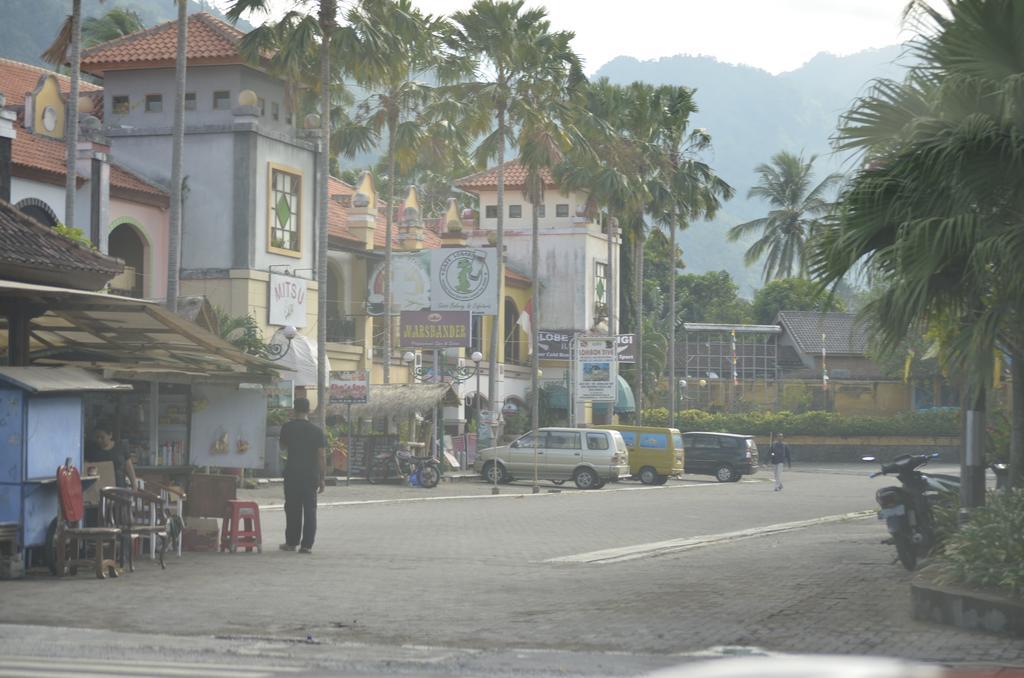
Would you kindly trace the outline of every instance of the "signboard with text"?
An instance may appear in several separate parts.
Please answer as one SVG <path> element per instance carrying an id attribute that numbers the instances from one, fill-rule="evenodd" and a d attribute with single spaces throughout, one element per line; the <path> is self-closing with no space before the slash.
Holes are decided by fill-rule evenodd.
<path id="1" fill-rule="evenodd" d="M 360 404 L 367 403 L 369 398 L 369 370 L 353 370 L 351 371 L 334 371 L 330 372 L 329 393 L 329 404 Z"/>
<path id="2" fill-rule="evenodd" d="M 636 338 L 635 334 L 622 334 L 617 336 L 617 359 L 620 364 L 627 363 L 631 364 L 636 362 Z"/>
<path id="3" fill-rule="evenodd" d="M 307 297 L 307 280 L 293 276 L 273 273 L 270 275 L 268 308 L 269 312 L 268 324 L 274 326 L 292 326 L 298 328 L 306 327 L 307 323 L 306 301 Z"/>
<path id="4" fill-rule="evenodd" d="M 431 250 L 430 275 L 431 284 L 430 295 L 430 309 L 436 311 L 466 311 L 482 314 L 498 315 L 497 295 L 500 282 L 495 248 L 472 248 L 444 249 Z"/>
<path id="5" fill-rule="evenodd" d="M 540 329 L 538 333 L 538 358 L 542 360 L 571 360 L 571 342 L 577 331 L 573 330 L 548 330 Z"/>
<path id="6" fill-rule="evenodd" d="M 468 347 L 470 343 L 471 314 L 466 311 L 402 311 L 400 315 L 400 329 L 399 346 L 403 348 L 433 348 Z"/>
<path id="7" fill-rule="evenodd" d="M 596 402 L 614 402 L 616 398 L 617 382 L 616 339 L 607 337 L 581 337 L 577 339 L 576 382 L 575 396 L 577 400 Z"/>
<path id="8" fill-rule="evenodd" d="M 430 261 L 428 252 L 416 252 L 414 253 L 394 253 L 392 260 L 391 291 L 393 311 L 430 309 Z M 367 296 L 367 310 L 370 315 L 382 315 L 384 311 L 384 273 L 385 263 L 381 260 L 370 275 Z"/>

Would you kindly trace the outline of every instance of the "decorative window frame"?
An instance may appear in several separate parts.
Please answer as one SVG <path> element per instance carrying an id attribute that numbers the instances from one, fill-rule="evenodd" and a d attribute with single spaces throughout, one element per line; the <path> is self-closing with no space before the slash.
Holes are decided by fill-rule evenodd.
<path id="1" fill-rule="evenodd" d="M 304 174 L 300 169 L 290 166 L 276 163 L 268 162 L 267 177 L 267 197 L 266 248 L 267 252 L 298 259 L 303 257 L 302 249 L 304 244 L 302 229 L 302 219 L 304 212 L 303 200 L 304 180 Z M 274 246 L 272 234 L 275 222 L 274 205 L 274 195 L 273 180 L 275 171 L 284 173 L 297 177 L 299 183 L 297 192 L 298 208 L 296 216 L 298 248 L 294 250 Z"/>

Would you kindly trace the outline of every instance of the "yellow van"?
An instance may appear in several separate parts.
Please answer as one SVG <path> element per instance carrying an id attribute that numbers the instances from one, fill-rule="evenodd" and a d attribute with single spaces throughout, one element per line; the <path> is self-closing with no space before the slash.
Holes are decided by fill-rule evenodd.
<path id="1" fill-rule="evenodd" d="M 683 474 L 685 457 L 682 435 L 679 430 L 674 428 L 619 425 L 596 425 L 592 427 L 619 431 L 629 450 L 629 465 L 631 476 L 648 485 L 657 485 L 664 484 L 670 476 L 679 476 Z"/>

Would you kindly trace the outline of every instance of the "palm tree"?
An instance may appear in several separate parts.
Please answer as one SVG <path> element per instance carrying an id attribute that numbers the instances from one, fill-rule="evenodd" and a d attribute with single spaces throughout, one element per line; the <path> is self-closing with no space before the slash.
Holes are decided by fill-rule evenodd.
<path id="1" fill-rule="evenodd" d="M 745 253 L 745 261 L 748 266 L 758 261 L 767 253 L 763 270 L 764 281 L 797 275 L 802 276 L 806 274 L 805 249 L 807 241 L 823 216 L 831 210 L 831 204 L 826 198 L 826 193 L 841 181 L 841 175 L 831 174 L 811 189 L 815 155 L 804 161 L 803 156 L 780 150 L 771 159 L 770 164 L 760 164 L 754 170 L 759 176 L 758 182 L 748 193 L 748 198 L 761 198 L 767 200 L 772 208 L 767 216 L 736 225 L 728 231 L 728 240 L 734 241 L 760 231 L 761 237 L 752 244 Z"/>
<path id="2" fill-rule="evenodd" d="M 65 185 L 65 225 L 70 228 L 75 228 L 75 196 L 77 188 L 78 101 L 80 89 L 81 33 L 81 0 L 72 0 L 72 13 L 68 16 L 50 47 L 41 55 L 44 60 L 57 66 L 70 63 L 70 86 L 65 121 L 66 180 Z"/>
<path id="3" fill-rule="evenodd" d="M 946 14 L 916 3 L 922 30 L 913 47 L 920 62 L 903 82 L 881 81 L 843 117 L 838 146 L 863 151 L 865 160 L 839 201 L 838 220 L 827 224 L 811 251 L 811 271 L 820 282 L 833 285 L 856 266 L 864 266 L 885 291 L 867 307 L 884 346 L 893 347 L 921 324 L 946 329 L 945 361 L 962 375 L 968 387 L 966 407 L 973 424 L 982 421 L 994 349 L 1010 354 L 1014 384 L 1011 484 L 1019 487 L 1024 479 L 1024 315 L 1024 281 L 1019 264 L 1024 253 L 1019 205 L 1024 198 L 1024 157 L 1020 154 L 1022 96 L 1018 83 L 1024 74 L 1014 35 L 1024 28 L 1024 19 L 1013 0 L 962 0 L 947 5 Z M 982 503 L 984 466 L 964 465 L 961 495 L 965 507 Z"/>
<path id="4" fill-rule="evenodd" d="M 385 246 L 384 291 L 385 303 L 384 332 L 383 383 L 390 383 L 393 323 L 391 290 L 394 208 L 398 169 L 406 171 L 414 164 L 424 131 L 423 116 L 431 101 L 433 88 L 417 78 L 432 67 L 438 44 L 438 31 L 443 23 L 421 13 L 407 0 L 361 0 L 346 15 L 348 25 L 339 33 L 337 47 L 347 58 L 348 69 L 357 84 L 371 92 L 358 106 L 356 125 L 365 129 L 361 137 L 371 136 L 375 140 L 386 134 L 387 186 L 387 208 L 385 220 Z"/>
<path id="5" fill-rule="evenodd" d="M 451 17 L 452 26 L 445 39 L 448 49 L 447 59 L 438 70 L 445 81 L 468 77 L 476 79 L 451 90 L 464 100 L 477 102 L 480 110 L 494 115 L 493 131 L 477 146 L 476 157 L 482 165 L 492 158 L 497 158 L 497 217 L 496 248 L 498 254 L 499 280 L 503 279 L 504 171 L 506 145 L 515 142 L 512 132 L 526 116 L 529 101 L 522 96 L 530 83 L 545 79 L 560 81 L 564 72 L 569 71 L 574 81 L 583 77 L 579 61 L 568 45 L 573 34 L 551 31 L 544 8 L 523 11 L 523 0 L 476 0 L 468 11 L 455 12 Z M 489 399 L 493 404 L 497 399 L 497 358 L 500 323 L 495 315 L 488 352 L 489 380 Z M 499 284 L 497 306 L 500 314 L 502 302 Z"/>
<path id="6" fill-rule="evenodd" d="M 317 258 L 316 269 L 318 285 L 318 318 L 323 319 L 327 318 L 327 270 L 328 231 L 327 226 L 329 155 L 329 146 L 331 138 L 331 78 L 330 61 L 331 39 L 336 27 L 338 0 L 302 0 L 299 4 L 305 6 L 315 4 L 317 11 L 317 26 L 319 30 L 320 92 L 320 130 L 322 147 L 318 159 L 317 222 Z M 318 324 L 317 348 L 318 366 L 317 392 L 319 421 L 322 428 L 326 426 L 326 338 L 327 323 L 321 320 Z M 230 20 L 236 21 L 247 12 L 269 13 L 271 0 L 232 0 L 226 14 Z"/>
<path id="7" fill-rule="evenodd" d="M 182 199 L 184 134 L 187 52 L 187 10 L 188 0 L 177 0 L 177 28 L 174 116 L 172 144 L 171 190 L 169 211 L 168 276 L 166 305 L 172 312 L 176 312 L 179 287 L 182 224 Z"/>
<path id="8" fill-rule="evenodd" d="M 88 47 L 119 38 L 144 29 L 145 27 L 140 17 L 134 10 L 119 7 L 110 10 L 101 17 L 88 17 L 82 23 L 81 33 L 83 46 Z"/>

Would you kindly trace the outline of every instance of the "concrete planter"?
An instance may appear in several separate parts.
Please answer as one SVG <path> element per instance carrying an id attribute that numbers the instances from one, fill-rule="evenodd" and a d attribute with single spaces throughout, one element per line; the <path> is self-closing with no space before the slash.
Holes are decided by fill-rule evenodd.
<path id="1" fill-rule="evenodd" d="M 990 591 L 983 591 L 952 585 L 939 584 L 934 581 L 935 570 L 930 567 L 922 570 L 915 576 L 911 584 L 912 615 L 917 620 L 949 625 L 965 629 L 1024 638 L 1024 599 L 1016 598 Z"/>

